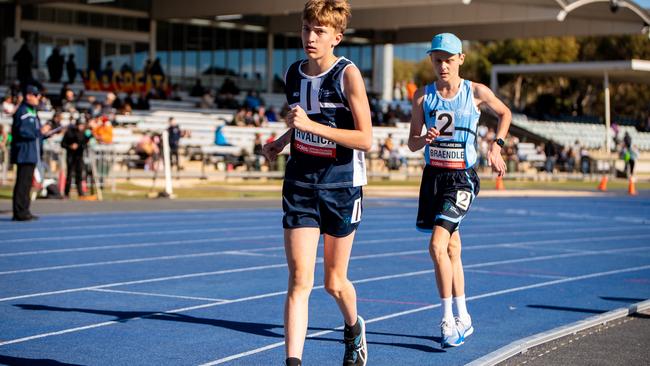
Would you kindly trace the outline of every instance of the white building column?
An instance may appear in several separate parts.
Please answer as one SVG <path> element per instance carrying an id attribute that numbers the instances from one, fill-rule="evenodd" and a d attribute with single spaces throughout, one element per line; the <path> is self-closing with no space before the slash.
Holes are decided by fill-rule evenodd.
<path id="1" fill-rule="evenodd" d="M 393 53 L 394 49 L 392 44 L 387 44 L 383 45 L 377 45 L 374 47 L 373 84 L 371 90 L 379 95 L 380 99 L 388 101 L 393 99 L 392 93 L 393 89 Z"/>
<path id="2" fill-rule="evenodd" d="M 610 102 L 609 77 L 609 76 L 607 71 L 604 71 L 604 88 L 605 110 L 606 140 L 605 146 L 607 155 L 611 152 L 611 125 Z"/>
<path id="3" fill-rule="evenodd" d="M 266 53 L 267 51 L 266 75 L 266 93 L 273 93 L 273 83 L 274 79 L 273 68 L 274 60 L 273 56 L 274 42 L 274 33 L 267 33 L 267 48 Z"/>

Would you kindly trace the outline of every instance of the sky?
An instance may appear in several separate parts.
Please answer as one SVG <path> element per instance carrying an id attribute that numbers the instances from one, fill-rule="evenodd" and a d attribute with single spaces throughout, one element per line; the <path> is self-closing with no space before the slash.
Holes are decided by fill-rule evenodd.
<path id="1" fill-rule="evenodd" d="M 650 8 L 650 0 L 636 0 L 636 3 L 641 6 L 647 9 Z"/>

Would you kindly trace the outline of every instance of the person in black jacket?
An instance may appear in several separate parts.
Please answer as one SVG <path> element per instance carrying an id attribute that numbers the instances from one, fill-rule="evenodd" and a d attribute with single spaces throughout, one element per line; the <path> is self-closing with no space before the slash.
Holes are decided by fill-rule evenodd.
<path id="1" fill-rule="evenodd" d="M 13 215 L 13 221 L 28 221 L 37 219 L 37 216 L 32 215 L 30 211 L 30 193 L 35 166 L 40 161 L 41 125 L 37 113 L 36 106 L 39 104 L 40 92 L 35 86 L 29 85 L 24 90 L 25 97 L 23 102 L 13 115 L 11 153 L 11 163 L 16 164 L 17 168 L 15 184 L 12 197 Z"/>
<path id="2" fill-rule="evenodd" d="M 65 133 L 61 142 L 61 146 L 66 150 L 66 158 L 67 170 L 65 188 L 65 198 L 69 198 L 72 178 L 73 173 L 74 173 L 77 190 L 79 196 L 83 196 L 82 186 L 81 184 L 83 172 L 83 154 L 86 147 L 88 139 L 85 133 L 86 127 L 85 120 L 79 119 L 76 124 L 76 126 L 70 126 Z"/>

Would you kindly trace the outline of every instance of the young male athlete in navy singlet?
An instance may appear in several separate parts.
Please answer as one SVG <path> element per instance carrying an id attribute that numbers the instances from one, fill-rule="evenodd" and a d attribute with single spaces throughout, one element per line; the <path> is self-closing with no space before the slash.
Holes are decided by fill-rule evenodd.
<path id="1" fill-rule="evenodd" d="M 310 0 L 305 5 L 302 15 L 302 43 L 307 58 L 296 62 L 289 67 L 285 75 L 285 94 L 291 110 L 286 118 L 289 131 L 275 141 L 264 146 L 264 154 L 272 161 L 287 144 L 291 143 L 291 152 L 286 168 L 283 189 L 283 220 L 285 248 L 289 271 L 289 279 L 284 318 L 287 365 L 300 365 L 308 322 L 308 300 L 313 285 L 317 247 L 320 236 L 324 235 L 324 253 L 325 289 L 334 297 L 344 318 L 344 365 L 365 365 L 367 358 L 364 321 L 357 313 L 355 288 L 346 276 L 355 232 L 361 220 L 362 202 L 361 186 L 366 184 L 365 160 L 364 153 L 370 150 L 372 142 L 371 117 L 363 79 L 359 70 L 351 61 L 334 55 L 334 47 L 340 43 L 350 15 L 350 7 L 346 0 Z"/>
<path id="2" fill-rule="evenodd" d="M 459 74 L 459 67 L 463 64 L 465 56 L 462 51 L 462 42 L 452 33 L 443 33 L 433 37 L 428 53 L 438 80 L 418 90 L 413 100 L 412 118 L 408 145 L 412 152 L 424 148 L 425 165 L 420 189 L 418 214 L 416 226 L 420 230 L 432 233 L 429 246 L 430 255 L 435 265 L 436 282 L 441 299 L 443 314 L 441 324 L 441 347 L 460 346 L 474 330 L 466 305 L 464 289 L 464 274 L 461 259 L 461 245 L 459 226 L 479 191 L 479 179 L 473 167 L 477 160 L 477 127 L 480 114 L 479 106 L 490 109 L 497 115 L 499 121 L 495 141 L 491 142 L 487 161 L 501 177 L 507 168 L 500 152 L 511 121 L 511 112 L 485 85 L 462 79 Z M 457 307 L 457 317 L 452 314 L 452 293 Z M 422 136 L 423 126 L 426 132 Z"/>

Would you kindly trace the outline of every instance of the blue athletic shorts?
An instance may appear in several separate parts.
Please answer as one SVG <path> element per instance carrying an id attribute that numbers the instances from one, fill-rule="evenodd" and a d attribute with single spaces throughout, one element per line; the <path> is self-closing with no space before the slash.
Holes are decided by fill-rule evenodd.
<path id="1" fill-rule="evenodd" d="M 434 226 L 442 226 L 452 234 L 459 226 L 479 192 L 480 184 L 479 178 L 474 169 L 460 170 L 453 170 L 437 168 L 427 165 L 423 172 L 419 197 L 419 205 L 416 225 L 419 231 L 431 232 Z"/>
<path id="2" fill-rule="evenodd" d="M 362 208 L 362 187 L 327 189 L 314 189 L 301 187 L 285 182 L 283 186 L 283 208 L 284 212 L 283 223 L 283 228 L 288 229 L 307 227 L 313 227 L 320 228 L 321 234 L 326 234 L 336 237 L 344 237 L 356 230 L 361 220 Z"/>

